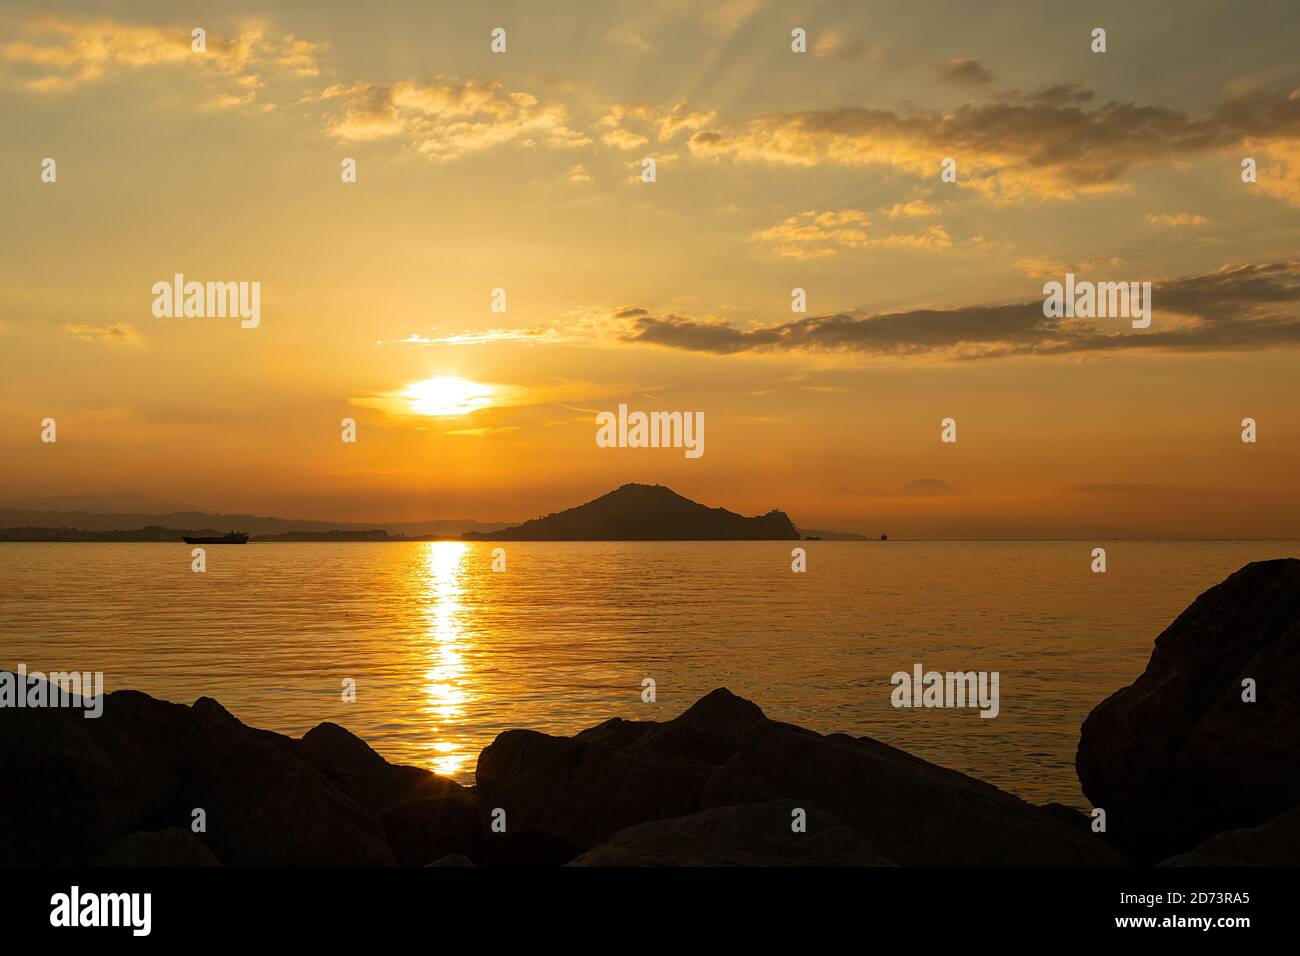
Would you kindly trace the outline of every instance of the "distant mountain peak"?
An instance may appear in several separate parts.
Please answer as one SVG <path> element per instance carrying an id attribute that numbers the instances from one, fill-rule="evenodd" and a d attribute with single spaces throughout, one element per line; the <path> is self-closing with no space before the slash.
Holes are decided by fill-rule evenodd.
<path id="1" fill-rule="evenodd" d="M 487 540 L 798 540 L 800 535 L 787 515 L 776 508 L 759 517 L 746 517 L 722 508 L 710 508 L 681 495 L 664 485 L 628 483 L 583 504 L 495 532 L 466 534 L 466 538 Z"/>
<path id="2" fill-rule="evenodd" d="M 961 495 L 961 493 L 957 488 L 941 480 L 930 478 L 922 478 L 907 483 L 895 492 L 895 496 L 906 497 L 924 497 Z"/>

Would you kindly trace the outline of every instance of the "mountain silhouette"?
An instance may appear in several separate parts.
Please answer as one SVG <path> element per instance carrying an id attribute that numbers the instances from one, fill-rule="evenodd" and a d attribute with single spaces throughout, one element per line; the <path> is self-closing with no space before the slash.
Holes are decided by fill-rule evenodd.
<path id="1" fill-rule="evenodd" d="M 762 516 L 746 517 L 722 508 L 711 508 L 686 498 L 664 486 L 629 483 L 587 503 L 513 527 L 487 533 L 470 532 L 462 537 L 473 540 L 587 541 L 592 540 L 798 540 L 800 535 L 785 512 L 774 510 Z"/>

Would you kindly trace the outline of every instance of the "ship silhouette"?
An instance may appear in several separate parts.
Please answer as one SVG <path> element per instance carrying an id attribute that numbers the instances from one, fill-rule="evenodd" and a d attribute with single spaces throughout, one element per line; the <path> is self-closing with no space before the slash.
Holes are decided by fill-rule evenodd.
<path id="1" fill-rule="evenodd" d="M 245 544 L 249 539 L 249 534 L 232 531 L 225 535 L 193 536 L 183 536 L 184 543 L 192 544 Z"/>

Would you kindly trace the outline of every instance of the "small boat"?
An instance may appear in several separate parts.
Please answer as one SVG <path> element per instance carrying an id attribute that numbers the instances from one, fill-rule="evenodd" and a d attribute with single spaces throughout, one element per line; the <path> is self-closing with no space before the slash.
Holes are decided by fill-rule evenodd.
<path id="1" fill-rule="evenodd" d="M 231 532 L 225 535 L 215 536 L 183 536 L 184 542 L 190 544 L 245 544 L 249 539 L 249 533 Z"/>

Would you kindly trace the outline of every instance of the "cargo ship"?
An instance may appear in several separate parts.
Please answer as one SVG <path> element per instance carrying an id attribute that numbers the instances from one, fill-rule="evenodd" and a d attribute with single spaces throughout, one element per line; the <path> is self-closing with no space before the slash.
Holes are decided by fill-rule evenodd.
<path id="1" fill-rule="evenodd" d="M 190 544 L 245 544 L 249 539 L 249 534 L 232 531 L 228 534 L 217 536 L 183 536 L 184 542 Z"/>

